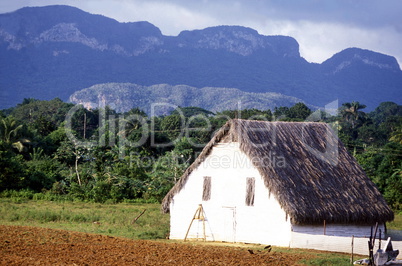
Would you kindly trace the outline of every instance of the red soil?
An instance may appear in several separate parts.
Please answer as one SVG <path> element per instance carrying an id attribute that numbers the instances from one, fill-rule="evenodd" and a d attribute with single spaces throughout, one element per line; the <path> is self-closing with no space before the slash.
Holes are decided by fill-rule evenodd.
<path id="1" fill-rule="evenodd" d="M 157 241 L 135 240 L 99 235 L 32 227 L 14 226 L 6 226 L 0 225 L 0 265 L 293 265 L 302 259 L 307 259 L 313 256 L 307 253 L 285 253 L 265 250 L 252 245 L 241 247 L 208 244 L 180 243 L 173 241 Z"/>

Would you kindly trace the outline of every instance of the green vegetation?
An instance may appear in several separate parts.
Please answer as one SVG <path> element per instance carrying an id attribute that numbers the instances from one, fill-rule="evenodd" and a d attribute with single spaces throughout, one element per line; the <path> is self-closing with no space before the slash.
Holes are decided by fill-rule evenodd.
<path id="1" fill-rule="evenodd" d="M 395 218 L 393 222 L 387 223 L 387 227 L 388 229 L 397 230 L 402 230 L 402 211 L 399 211 L 401 212 L 395 214 Z"/>
<path id="2" fill-rule="evenodd" d="M 300 261 L 299 262 L 305 265 L 316 265 L 325 266 L 329 265 L 334 266 L 339 266 L 350 265 L 350 256 L 339 254 L 330 254 L 332 255 L 324 254 L 320 254 L 314 259 L 310 259 L 308 260 L 304 259 Z"/>
<path id="3" fill-rule="evenodd" d="M 304 103 L 297 103 L 291 107 L 281 107 L 270 110 L 247 109 L 243 110 L 227 110 L 215 114 L 202 108 L 194 107 L 177 108 L 168 115 L 150 117 L 137 107 L 125 113 L 118 113 L 109 107 L 87 110 L 81 106 L 63 102 L 57 98 L 50 101 L 41 101 L 33 99 L 26 99 L 15 107 L 0 111 L 0 197 L 17 199 L 58 200 L 77 202 L 114 203 L 141 200 L 152 202 L 160 202 L 216 131 L 230 119 L 237 118 L 271 121 L 317 121 L 331 123 L 348 150 L 353 154 L 371 179 L 378 187 L 391 207 L 397 211 L 402 210 L 402 143 L 401 135 L 402 106 L 391 102 L 383 102 L 373 112 L 364 113 L 365 106 L 359 102 L 345 103 L 338 109 L 338 115 L 332 115 L 320 110 L 313 113 Z"/>
<path id="4" fill-rule="evenodd" d="M 169 215 L 161 213 L 159 204 L 132 203 L 106 204 L 75 202 L 64 201 L 60 202 L 27 200 L 20 198 L 2 198 L 0 201 L 0 224 L 7 225 L 16 225 L 33 226 L 67 230 L 123 237 L 134 239 L 164 239 L 168 235 L 169 225 Z M 134 223 L 133 221 L 145 210 L 145 211 Z"/>

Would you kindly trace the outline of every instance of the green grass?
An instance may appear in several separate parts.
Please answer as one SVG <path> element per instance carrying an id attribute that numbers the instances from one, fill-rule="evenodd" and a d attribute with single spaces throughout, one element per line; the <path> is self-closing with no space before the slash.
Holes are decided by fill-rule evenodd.
<path id="1" fill-rule="evenodd" d="M 20 200 L 16 201 L 11 198 L 0 198 L 0 224 L 7 225 L 14 225 L 35 226 L 75 231 L 89 233 L 102 234 L 129 238 L 134 239 L 151 239 L 166 238 L 169 228 L 169 215 L 161 213 L 159 204 L 122 203 L 116 204 L 105 204 L 74 202 L 58 202 L 26 200 Z M 145 209 L 145 213 L 133 224 L 133 219 L 139 215 Z"/>
<path id="2" fill-rule="evenodd" d="M 387 227 L 388 229 L 397 230 L 402 230 L 402 211 L 398 213 L 395 213 L 395 217 L 394 221 L 393 221 L 389 223 L 387 223 Z"/>
<path id="3" fill-rule="evenodd" d="M 350 255 L 342 254 L 329 254 L 331 255 L 325 254 L 317 254 L 317 258 L 306 260 L 302 260 L 298 262 L 307 265 L 312 265 L 329 266 L 327 265 L 335 266 L 339 266 L 350 265 Z M 360 255 L 359 258 L 361 257 Z"/>

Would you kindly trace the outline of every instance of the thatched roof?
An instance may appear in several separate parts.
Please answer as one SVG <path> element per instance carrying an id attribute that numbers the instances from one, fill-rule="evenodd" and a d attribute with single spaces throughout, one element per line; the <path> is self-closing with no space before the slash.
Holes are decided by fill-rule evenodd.
<path id="1" fill-rule="evenodd" d="M 179 192 L 186 182 L 191 172 L 203 162 L 217 143 L 234 141 L 238 142 L 242 151 L 249 157 L 264 179 L 264 183 L 268 189 L 276 198 L 283 209 L 295 224 L 309 224 L 322 223 L 325 219 L 326 223 L 339 223 L 372 224 L 376 222 L 384 222 L 393 220 L 394 216 L 381 194 L 356 161 L 347 151 L 328 124 L 322 123 L 300 122 L 271 122 L 234 119 L 227 122 L 215 135 L 192 165 L 185 172 L 177 183 L 165 197 L 162 203 L 163 212 L 169 212 L 169 206 L 175 194 Z M 252 158 L 265 158 L 270 152 L 284 159 L 285 164 L 279 165 Z"/>

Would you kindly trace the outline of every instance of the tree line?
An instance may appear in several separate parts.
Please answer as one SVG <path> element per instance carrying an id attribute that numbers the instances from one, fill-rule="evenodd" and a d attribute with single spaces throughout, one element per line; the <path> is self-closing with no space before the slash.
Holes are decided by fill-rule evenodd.
<path id="1" fill-rule="evenodd" d="M 190 107 L 176 108 L 165 115 L 150 117 L 140 109 L 134 108 L 124 114 L 107 107 L 88 110 L 56 98 L 49 101 L 26 99 L 15 107 L 0 111 L 0 192 L 2 196 L 10 196 L 20 193 L 47 199 L 58 199 L 103 202 L 114 202 L 144 200 L 160 201 L 176 182 L 217 130 L 230 119 L 237 118 L 271 121 L 318 121 L 330 123 L 351 154 L 357 159 L 368 175 L 378 187 L 391 207 L 397 210 L 402 210 L 402 119 L 402 106 L 392 102 L 381 103 L 373 112 L 364 112 L 365 106 L 357 102 L 346 103 L 331 112 L 319 111 L 314 112 L 303 103 L 298 103 L 291 107 L 278 107 L 273 110 L 248 109 L 244 110 L 228 110 L 215 113 L 198 107 Z"/>

